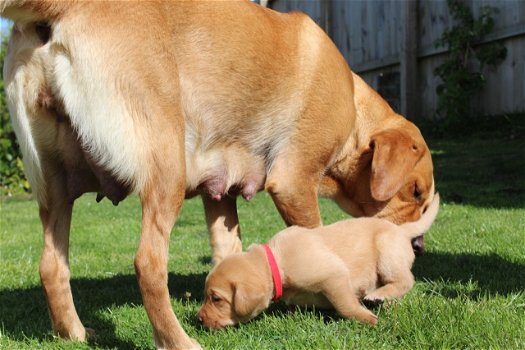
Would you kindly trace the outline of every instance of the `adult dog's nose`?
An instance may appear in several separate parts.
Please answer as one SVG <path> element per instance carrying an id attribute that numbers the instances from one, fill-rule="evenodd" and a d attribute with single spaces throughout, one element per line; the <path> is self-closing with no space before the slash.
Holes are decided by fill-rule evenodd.
<path id="1" fill-rule="evenodd" d="M 416 256 L 420 256 L 424 254 L 425 248 L 424 240 L 423 236 L 418 236 L 420 237 L 413 238 L 411 242 L 414 253 Z"/>

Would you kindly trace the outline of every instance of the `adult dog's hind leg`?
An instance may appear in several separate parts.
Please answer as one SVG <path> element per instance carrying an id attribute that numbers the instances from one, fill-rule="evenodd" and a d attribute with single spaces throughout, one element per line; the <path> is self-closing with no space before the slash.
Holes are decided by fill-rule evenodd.
<path id="1" fill-rule="evenodd" d="M 210 237 L 210 242 L 213 252 L 213 256 L 212 261 L 214 265 L 218 263 L 227 256 L 234 253 L 238 253 L 242 251 L 242 246 L 240 234 L 240 230 L 235 197 L 224 196 L 219 202 L 206 195 L 202 196 L 208 229 Z"/>
<path id="2" fill-rule="evenodd" d="M 46 203 L 40 203 L 40 217 L 42 222 L 44 234 L 44 247 L 41 258 L 39 270 L 42 284 L 47 300 L 50 315 L 54 332 L 64 338 L 82 341 L 86 340 L 86 330 L 80 320 L 74 305 L 70 284 L 69 254 L 69 235 L 73 204 L 69 200 L 64 186 L 65 180 L 61 177 L 61 173 L 57 172 L 54 176 L 47 181 L 46 196 Z"/>

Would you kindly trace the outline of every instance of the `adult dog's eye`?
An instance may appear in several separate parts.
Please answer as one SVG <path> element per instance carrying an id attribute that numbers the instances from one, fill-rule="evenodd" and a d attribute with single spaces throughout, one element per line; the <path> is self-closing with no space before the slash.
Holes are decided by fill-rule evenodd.
<path id="1" fill-rule="evenodd" d="M 220 302 L 222 299 L 218 296 L 214 294 L 212 294 L 211 297 L 212 302 L 215 303 Z"/>
<path id="2" fill-rule="evenodd" d="M 419 201 L 420 199 L 421 201 L 421 197 L 422 193 L 418 187 L 417 184 L 418 183 L 414 184 L 414 190 L 413 195 L 415 199 Z"/>

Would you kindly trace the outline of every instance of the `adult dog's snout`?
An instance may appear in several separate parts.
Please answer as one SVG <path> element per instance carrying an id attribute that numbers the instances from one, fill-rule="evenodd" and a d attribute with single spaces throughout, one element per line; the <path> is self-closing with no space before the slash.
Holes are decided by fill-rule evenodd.
<path id="1" fill-rule="evenodd" d="M 423 236 L 418 236 L 420 237 L 413 238 L 411 242 L 414 253 L 416 256 L 420 256 L 424 254 L 425 248 L 424 240 Z"/>

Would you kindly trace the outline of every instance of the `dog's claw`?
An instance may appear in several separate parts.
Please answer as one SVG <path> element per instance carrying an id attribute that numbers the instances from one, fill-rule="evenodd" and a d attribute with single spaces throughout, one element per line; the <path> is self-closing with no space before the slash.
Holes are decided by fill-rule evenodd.
<path id="1" fill-rule="evenodd" d="M 97 203 L 101 203 L 100 202 L 105 196 L 101 193 L 97 193 L 96 200 Z"/>

